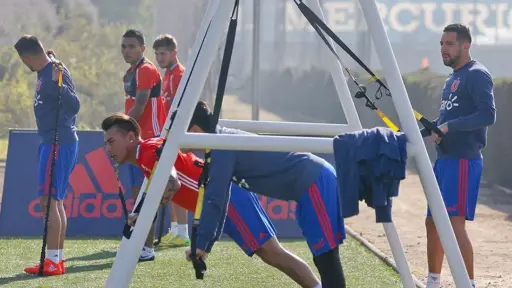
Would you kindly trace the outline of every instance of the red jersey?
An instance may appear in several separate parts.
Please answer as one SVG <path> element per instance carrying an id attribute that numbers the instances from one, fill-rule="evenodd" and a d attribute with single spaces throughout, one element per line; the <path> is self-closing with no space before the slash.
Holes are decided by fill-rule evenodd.
<path id="1" fill-rule="evenodd" d="M 184 73 L 184 66 L 179 62 L 165 72 L 163 80 L 162 91 L 162 95 L 164 98 L 167 114 L 170 109 L 172 102 L 175 98 L 178 86 Z"/>
<path id="2" fill-rule="evenodd" d="M 138 119 L 138 123 L 141 129 L 141 138 L 146 139 L 159 136 L 166 120 L 167 113 L 165 109 L 165 104 L 164 99 L 161 95 L 161 80 L 159 72 L 155 65 L 145 58 L 143 57 L 137 64 L 130 67 L 123 78 L 125 94 L 125 115 L 133 107 L 135 102 L 136 92 L 143 90 L 150 89 L 150 94 L 149 99 L 140 118 Z"/>
<path id="3" fill-rule="evenodd" d="M 192 153 L 185 154 L 179 151 L 174 166 L 177 172 L 178 178 L 181 184 L 181 188 L 177 192 L 172 199 L 173 202 L 190 211 L 195 211 L 195 209 L 198 197 L 198 180 L 202 170 L 198 164 L 202 164 L 203 160 L 197 157 Z M 157 158 L 156 149 L 161 146 L 163 142 L 163 138 L 151 138 L 140 142 L 137 151 L 136 160 L 138 165 L 141 169 L 146 177 L 149 178 Z"/>

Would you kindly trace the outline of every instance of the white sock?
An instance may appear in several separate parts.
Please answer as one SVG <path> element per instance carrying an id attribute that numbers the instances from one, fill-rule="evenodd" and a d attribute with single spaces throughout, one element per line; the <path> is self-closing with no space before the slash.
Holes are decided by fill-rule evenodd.
<path id="1" fill-rule="evenodd" d="M 427 282 L 436 283 L 440 283 L 440 274 L 433 273 L 429 273 L 428 276 Z"/>
<path id="2" fill-rule="evenodd" d="M 48 249 L 47 252 L 47 257 L 45 258 L 49 259 L 56 264 L 60 263 L 59 262 L 59 253 L 57 249 Z"/>
<path id="3" fill-rule="evenodd" d="M 143 249 L 150 253 L 153 253 L 153 251 L 154 253 L 153 248 L 151 248 L 144 246 L 144 248 Z"/>
<path id="4" fill-rule="evenodd" d="M 170 231 L 171 234 L 177 234 L 178 231 L 177 228 L 178 225 L 177 222 L 171 222 L 171 226 Z"/>
<path id="5" fill-rule="evenodd" d="M 188 230 L 188 224 L 178 224 L 177 231 L 178 229 L 178 235 L 186 239 L 189 239 Z"/>
<path id="6" fill-rule="evenodd" d="M 60 261 L 64 260 L 63 253 L 63 249 L 59 249 L 58 252 L 59 261 Z"/>
<path id="7" fill-rule="evenodd" d="M 472 285 L 473 288 L 477 287 L 476 286 L 475 281 L 472 279 L 470 279 L 470 281 Z"/>
<path id="8" fill-rule="evenodd" d="M 321 282 L 320 284 L 319 284 L 313 288 L 322 288 Z"/>

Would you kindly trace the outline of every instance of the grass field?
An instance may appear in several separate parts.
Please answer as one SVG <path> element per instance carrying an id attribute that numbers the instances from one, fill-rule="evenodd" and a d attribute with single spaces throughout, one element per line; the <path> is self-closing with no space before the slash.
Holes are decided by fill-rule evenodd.
<path id="1" fill-rule="evenodd" d="M 204 282 L 196 281 L 193 272 L 192 265 L 184 260 L 184 248 L 157 250 L 157 257 L 155 261 L 138 264 L 133 279 L 131 287 L 225 287 L 229 288 L 234 287 L 297 287 L 297 285 L 275 269 L 269 267 L 256 257 L 248 258 L 232 241 L 224 241 L 216 244 L 207 262 L 208 269 Z M 115 257 L 115 252 L 118 246 L 118 240 L 102 239 L 91 239 L 87 240 L 79 239 L 68 240 L 64 256 L 67 260 L 66 274 L 62 276 L 40 278 L 23 273 L 23 268 L 36 262 L 39 257 L 41 245 L 41 239 L 0 239 L 0 255 L 4 256 L 0 264 L 0 287 L 103 287 Z M 342 247 L 342 259 L 348 287 L 382 288 L 401 287 L 399 276 L 389 267 L 384 264 L 356 241 L 349 238 Z M 307 247 L 304 242 L 286 242 L 282 244 L 314 267 Z"/>

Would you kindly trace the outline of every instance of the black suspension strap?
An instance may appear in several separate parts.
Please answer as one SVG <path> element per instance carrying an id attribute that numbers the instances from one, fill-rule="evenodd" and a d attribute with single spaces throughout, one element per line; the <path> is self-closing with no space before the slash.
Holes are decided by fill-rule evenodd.
<path id="1" fill-rule="evenodd" d="M 336 52 L 323 33 L 324 32 L 370 75 L 371 77 L 368 82 L 374 81 L 378 83 L 379 87 L 374 95 L 377 101 L 384 95 L 391 97 L 391 93 L 389 89 L 371 69 L 337 36 L 324 22 L 321 18 L 320 18 L 301 0 L 294 0 L 298 8 L 315 30 L 320 37 L 337 59 L 341 65 L 359 89 L 354 96 L 357 99 L 365 98 L 366 102 L 365 106 L 375 111 L 379 116 L 388 126 L 390 128 L 396 132 L 400 129 L 383 113 L 377 108 L 374 102 L 370 100 L 366 93 L 366 87 L 360 84 L 352 74 L 347 66 L 343 64 L 339 56 Z M 416 119 L 427 129 L 443 137 L 444 133 L 437 127 L 435 123 L 428 120 L 421 114 L 415 110 L 413 110 Z"/>
<path id="2" fill-rule="evenodd" d="M 220 115 L 231 60 L 235 39 L 238 20 L 239 0 L 236 0 L 234 6 L 229 25 L 226 40 L 219 78 L 214 108 L 208 133 L 215 134 Z M 211 161 L 211 149 L 206 149 L 205 156 L 204 166 L 198 182 L 199 193 L 193 220 L 191 243 L 191 251 L 190 256 L 196 275 L 196 279 L 202 280 L 207 269 L 206 264 L 202 259 L 197 257 L 196 251 L 197 245 L 197 229 L 199 225 L 203 206 L 204 192 L 208 184 L 209 176 L 209 172 Z"/>
<path id="3" fill-rule="evenodd" d="M 163 235 L 165 222 L 166 208 L 166 204 L 162 204 L 162 206 L 160 209 L 160 217 L 158 234 L 157 239 L 153 244 L 155 247 L 160 245 Z"/>
<path id="4" fill-rule="evenodd" d="M 51 193 L 53 184 L 53 180 L 54 168 L 57 156 L 57 146 L 59 143 L 59 135 L 58 131 L 59 123 L 60 112 L 60 108 L 62 104 L 62 87 L 63 81 L 64 65 L 59 61 L 57 61 L 52 53 L 47 53 L 50 59 L 58 73 L 57 78 L 58 89 L 56 114 L 54 136 L 53 143 L 51 151 L 51 157 L 52 157 L 49 174 L 50 178 L 48 188 L 48 197 L 46 205 L 43 235 L 38 275 L 42 277 L 44 273 L 44 261 L 46 257 L 46 251 L 48 231 L 48 225 L 50 209 L 51 201 Z"/>
<path id="5" fill-rule="evenodd" d="M 158 148 L 156 152 L 158 157 L 152 170 L 150 178 L 148 179 L 148 183 L 145 190 L 144 190 L 140 200 L 133 211 L 133 213 L 140 213 L 140 211 L 144 202 L 148 187 L 150 186 L 152 176 L 158 164 L 159 158 L 166 140 L 168 137 L 175 118 L 176 113 L 169 113 L 168 117 L 170 117 L 170 122 L 167 128 L 164 127 L 165 131 L 164 140 L 163 144 Z M 178 100 L 177 109 L 179 109 L 183 98 L 183 94 L 184 94 L 187 88 L 190 81 L 190 77 L 195 69 L 198 57 L 203 47 L 204 42 L 207 34 L 211 26 L 211 19 L 207 27 L 206 32 L 201 42 L 201 44 L 198 50 L 198 53 L 195 58 L 190 71 L 191 71 L 185 83 L 185 86 Z M 123 230 L 123 235 L 126 239 L 130 239 L 133 231 L 133 228 L 126 223 L 125 224 Z"/>
<path id="6" fill-rule="evenodd" d="M 121 202 L 124 215 L 126 223 L 128 220 L 128 213 L 127 206 L 124 194 L 122 190 L 121 182 L 119 176 L 119 164 L 115 163 L 117 164 L 114 164 L 114 168 L 116 176 L 118 187 L 118 194 Z"/>

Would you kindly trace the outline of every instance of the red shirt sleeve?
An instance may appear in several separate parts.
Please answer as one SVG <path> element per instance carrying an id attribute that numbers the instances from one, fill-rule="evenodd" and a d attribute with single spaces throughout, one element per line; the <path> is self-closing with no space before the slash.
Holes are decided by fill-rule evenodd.
<path id="1" fill-rule="evenodd" d="M 144 63 L 137 69 L 136 78 L 137 86 L 136 91 L 139 91 L 153 88 L 153 87 L 158 81 L 160 76 L 158 71 L 155 66 L 152 65 L 148 63 Z"/>
<path id="2" fill-rule="evenodd" d="M 172 88 L 170 89 L 171 93 L 170 94 L 170 98 L 174 98 L 176 95 L 176 91 L 177 93 L 178 86 L 184 73 L 182 70 L 177 70 L 177 72 L 173 74 L 171 86 Z"/>
<path id="3" fill-rule="evenodd" d="M 160 146 L 155 144 L 150 141 L 146 140 L 147 141 L 143 141 L 139 144 L 139 148 L 137 156 L 137 163 L 143 172 L 146 178 L 149 178 L 156 161 L 156 149 Z"/>

